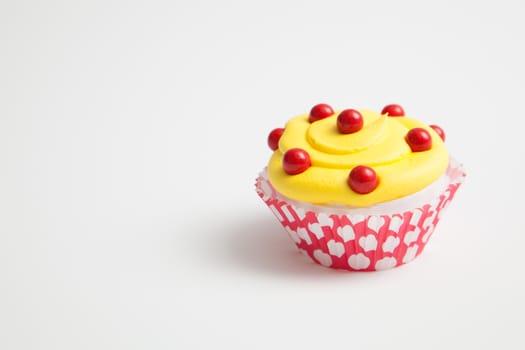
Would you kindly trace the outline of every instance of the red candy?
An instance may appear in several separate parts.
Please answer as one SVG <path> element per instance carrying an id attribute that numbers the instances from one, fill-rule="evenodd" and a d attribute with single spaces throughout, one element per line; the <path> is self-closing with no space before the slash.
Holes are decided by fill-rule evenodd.
<path id="1" fill-rule="evenodd" d="M 316 105 L 311 109 L 309 118 L 309 122 L 312 123 L 330 116 L 334 114 L 334 112 L 331 106 L 327 104 L 322 103 Z"/>
<path id="2" fill-rule="evenodd" d="M 349 175 L 348 180 L 348 184 L 353 191 L 360 194 L 366 194 L 371 192 L 376 189 L 379 183 L 379 180 L 375 171 L 371 167 L 365 166 L 360 165 L 353 168 Z"/>
<path id="3" fill-rule="evenodd" d="M 430 126 L 440 137 L 444 142 L 445 140 L 445 133 L 442 128 L 436 125 L 430 125 Z"/>
<path id="4" fill-rule="evenodd" d="M 307 170 L 311 166 L 311 162 L 309 154 L 305 150 L 298 148 L 292 148 L 285 152 L 282 163 L 284 171 L 289 175 L 293 175 L 301 173 Z"/>
<path id="5" fill-rule="evenodd" d="M 267 142 L 270 149 L 274 151 L 278 148 L 278 144 L 281 137 L 284 131 L 284 128 L 277 128 L 273 130 L 272 130 L 268 136 Z"/>
<path id="6" fill-rule="evenodd" d="M 359 111 L 352 109 L 346 109 L 341 112 L 338 116 L 337 121 L 337 126 L 340 133 L 345 134 L 354 133 L 362 129 L 363 125 L 363 118 Z"/>
<path id="7" fill-rule="evenodd" d="M 407 133 L 406 137 L 406 141 L 410 147 L 413 152 L 418 152 L 425 151 L 431 149 L 432 145 L 432 138 L 429 132 L 422 128 L 413 128 Z"/>
<path id="8" fill-rule="evenodd" d="M 400 105 L 396 104 L 390 104 L 386 106 L 385 106 L 382 111 L 381 114 L 388 114 L 388 116 L 393 117 L 400 116 L 404 116 L 405 114 L 404 110 L 403 109 Z"/>

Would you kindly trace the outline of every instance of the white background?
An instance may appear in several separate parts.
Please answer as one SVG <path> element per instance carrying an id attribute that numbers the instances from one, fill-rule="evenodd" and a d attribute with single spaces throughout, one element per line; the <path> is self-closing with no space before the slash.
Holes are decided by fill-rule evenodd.
<path id="1" fill-rule="evenodd" d="M 428 3 L 415 1 L 265 2 L 231 1 L 0 1 L 0 349 L 250 349 L 418 348 L 524 349 L 525 296 L 523 206 L 525 177 L 523 135 L 525 84 L 525 9 L 522 1 L 443 1 Z M 254 179 L 271 155 L 265 141 L 269 131 L 321 101 L 340 109 L 350 107 L 380 110 L 387 103 L 401 103 L 409 116 L 444 127 L 450 152 L 466 165 L 468 176 L 422 256 L 404 267 L 380 273 L 346 273 L 319 267 L 300 254 L 253 189 Z"/>

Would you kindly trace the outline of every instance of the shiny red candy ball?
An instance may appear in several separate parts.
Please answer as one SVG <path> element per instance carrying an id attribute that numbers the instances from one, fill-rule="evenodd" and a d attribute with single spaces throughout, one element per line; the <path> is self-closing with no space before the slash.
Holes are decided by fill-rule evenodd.
<path id="1" fill-rule="evenodd" d="M 376 189 L 379 183 L 378 177 L 375 171 L 370 167 L 361 165 L 353 168 L 350 173 L 348 179 L 348 184 L 353 191 L 360 194 L 366 194 L 371 192 Z"/>
<path id="2" fill-rule="evenodd" d="M 270 149 L 274 151 L 278 148 L 278 144 L 281 137 L 284 131 L 284 128 L 277 128 L 273 130 L 272 130 L 268 136 L 267 142 Z"/>
<path id="3" fill-rule="evenodd" d="M 354 133 L 362 129 L 363 125 L 363 118 L 360 112 L 356 110 L 352 109 L 346 109 L 341 112 L 338 116 L 337 121 L 337 125 L 339 132 L 343 134 L 347 134 Z"/>
<path id="4" fill-rule="evenodd" d="M 432 138 L 429 132 L 422 128 L 413 128 L 407 133 L 406 137 L 406 141 L 410 147 L 413 152 L 418 152 L 425 151 L 431 149 L 432 145 Z"/>
<path id="5" fill-rule="evenodd" d="M 382 111 L 381 114 L 388 114 L 388 116 L 393 117 L 400 116 L 404 116 L 405 114 L 404 110 L 403 109 L 400 105 L 396 104 L 390 104 L 386 106 L 385 106 Z"/>
<path id="6" fill-rule="evenodd" d="M 330 116 L 334 114 L 334 112 L 331 106 L 327 104 L 322 103 L 316 105 L 311 109 L 309 117 L 309 122 L 312 123 Z"/>
<path id="7" fill-rule="evenodd" d="M 311 162 L 309 154 L 305 150 L 298 148 L 292 148 L 285 152 L 282 163 L 285 172 L 290 175 L 295 175 L 303 172 L 307 170 L 311 166 Z"/>
<path id="8" fill-rule="evenodd" d="M 440 137 L 444 142 L 445 140 L 445 134 L 444 130 L 440 127 L 436 125 L 430 125 L 430 126 Z"/>

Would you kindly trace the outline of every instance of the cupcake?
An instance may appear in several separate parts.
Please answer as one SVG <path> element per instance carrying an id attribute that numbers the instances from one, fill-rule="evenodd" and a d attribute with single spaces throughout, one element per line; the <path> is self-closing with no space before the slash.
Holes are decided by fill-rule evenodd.
<path id="1" fill-rule="evenodd" d="M 450 203 L 466 175 L 461 164 L 450 156 L 445 145 L 445 133 L 437 125 L 428 125 L 406 116 L 402 107 L 394 104 L 386 106 L 380 113 L 369 110 L 347 109 L 336 111 L 328 104 L 318 104 L 311 109 L 310 113 L 297 116 L 289 120 L 284 128 L 273 129 L 268 136 L 268 145 L 273 152 L 267 165 L 256 179 L 256 191 L 277 218 L 297 247 L 317 263 L 327 267 L 356 271 L 370 271 L 388 269 L 410 262 L 423 251 L 444 211 Z"/>

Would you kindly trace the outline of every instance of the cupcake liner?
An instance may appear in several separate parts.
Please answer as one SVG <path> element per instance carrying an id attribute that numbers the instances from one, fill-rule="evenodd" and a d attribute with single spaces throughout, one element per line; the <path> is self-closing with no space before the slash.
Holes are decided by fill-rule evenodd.
<path id="1" fill-rule="evenodd" d="M 410 262 L 421 253 L 432 235 L 439 220 L 466 176 L 463 166 L 451 158 L 444 177 L 444 181 L 439 191 L 434 190 L 427 193 L 415 195 L 413 200 L 403 199 L 399 201 L 393 201 L 384 207 L 384 213 L 378 212 L 377 206 L 368 208 L 345 209 L 341 207 L 319 206 L 292 200 L 278 193 L 269 182 L 265 168 L 256 179 L 256 191 L 277 218 L 297 247 L 317 263 L 327 267 L 355 271 L 371 271 L 389 269 Z"/>

